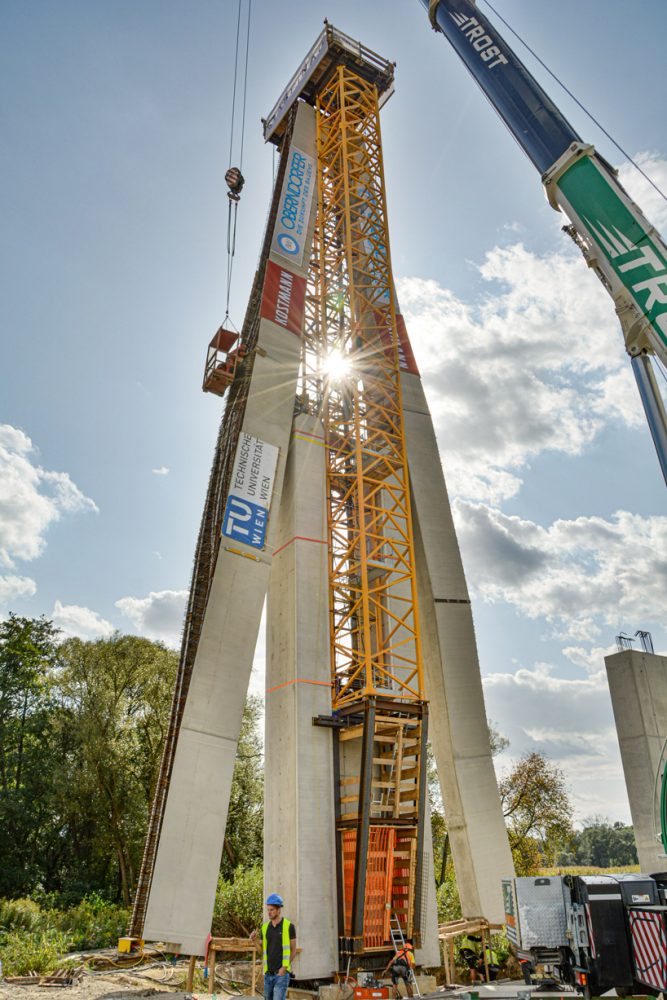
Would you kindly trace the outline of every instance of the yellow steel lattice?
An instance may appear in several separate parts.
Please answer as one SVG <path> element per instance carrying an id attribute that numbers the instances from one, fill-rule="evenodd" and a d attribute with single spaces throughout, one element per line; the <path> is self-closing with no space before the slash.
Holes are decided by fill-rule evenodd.
<path id="1" fill-rule="evenodd" d="M 311 269 L 303 384 L 322 401 L 328 461 L 328 520 L 333 706 L 339 708 L 367 696 L 382 695 L 398 700 L 422 700 L 423 686 L 408 473 L 404 436 L 395 305 L 390 258 L 377 94 L 376 88 L 342 64 L 317 97 L 318 161 L 318 228 Z"/>

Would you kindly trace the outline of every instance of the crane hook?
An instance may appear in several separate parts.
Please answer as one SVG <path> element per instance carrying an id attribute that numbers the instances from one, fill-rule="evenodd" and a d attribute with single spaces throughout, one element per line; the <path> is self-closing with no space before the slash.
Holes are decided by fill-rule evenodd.
<path id="1" fill-rule="evenodd" d="M 230 190 L 228 192 L 228 198 L 232 201 L 238 202 L 245 182 L 243 175 L 238 167 L 231 167 L 226 171 L 225 180 Z"/>

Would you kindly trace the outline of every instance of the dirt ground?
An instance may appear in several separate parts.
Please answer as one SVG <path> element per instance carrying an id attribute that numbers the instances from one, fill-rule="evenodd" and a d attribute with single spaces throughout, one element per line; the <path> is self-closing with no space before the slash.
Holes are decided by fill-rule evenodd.
<path id="1" fill-rule="evenodd" d="M 185 994 L 182 989 L 184 970 L 176 970 L 175 983 L 170 986 L 168 981 L 159 981 L 169 973 L 158 969 L 154 971 L 155 980 L 149 972 L 144 973 L 141 979 L 126 972 L 86 974 L 82 980 L 72 986 L 44 987 L 25 985 L 14 985 L 0 982 L 0 1000 L 142 1000 L 148 998 L 167 1000 L 166 993 L 170 1000 L 182 1000 L 186 997 L 197 996 L 204 1000 L 208 1000 L 208 993 L 204 990 L 199 992 L 195 989 L 192 994 Z M 231 1000 L 233 994 L 225 992 L 218 992 L 217 999 Z"/>

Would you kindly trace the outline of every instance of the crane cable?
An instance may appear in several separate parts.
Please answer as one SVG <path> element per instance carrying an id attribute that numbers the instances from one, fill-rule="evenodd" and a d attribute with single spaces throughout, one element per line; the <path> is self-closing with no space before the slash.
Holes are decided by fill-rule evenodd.
<path id="1" fill-rule="evenodd" d="M 241 17 L 243 0 L 238 0 L 238 6 L 234 66 L 229 154 L 229 165 L 226 177 L 227 182 L 231 189 L 228 195 L 226 299 L 226 308 L 223 326 L 230 320 L 229 310 L 236 237 L 237 214 L 240 191 L 244 183 L 242 173 L 247 95 L 248 62 L 252 0 L 248 0 L 248 7 L 243 74 L 243 89 L 241 119 L 239 161 L 238 169 L 232 166 L 234 149 L 234 129 L 237 99 L 237 85 L 239 78 L 239 59 L 241 40 Z M 232 174 L 239 176 L 235 188 L 231 185 L 230 178 Z"/>
<path id="2" fill-rule="evenodd" d="M 601 131 L 624 157 L 631 163 L 663 199 L 667 202 L 667 196 L 662 190 L 632 157 L 623 148 L 563 82 L 559 78 L 497 10 L 489 0 L 483 0 L 489 8 L 556 82 L 586 115 Z"/>

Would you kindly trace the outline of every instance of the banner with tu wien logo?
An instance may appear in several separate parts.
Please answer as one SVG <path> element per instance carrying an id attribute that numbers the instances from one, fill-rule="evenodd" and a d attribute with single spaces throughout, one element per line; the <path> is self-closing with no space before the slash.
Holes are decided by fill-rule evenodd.
<path id="1" fill-rule="evenodd" d="M 255 548 L 264 548 L 279 449 L 246 433 L 240 433 L 222 527 L 222 535 Z"/>

